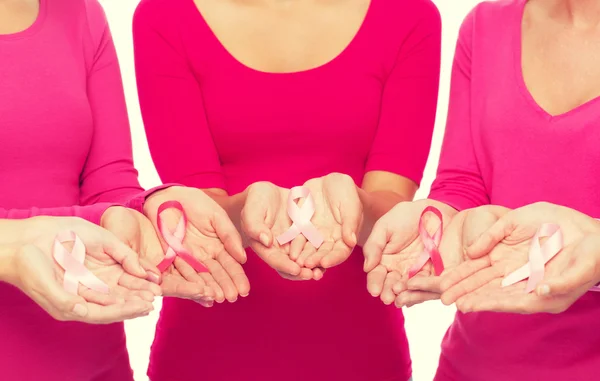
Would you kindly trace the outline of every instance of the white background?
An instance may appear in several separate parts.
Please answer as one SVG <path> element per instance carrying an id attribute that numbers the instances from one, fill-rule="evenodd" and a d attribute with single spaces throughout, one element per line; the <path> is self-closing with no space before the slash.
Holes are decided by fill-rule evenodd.
<path id="1" fill-rule="evenodd" d="M 137 98 L 133 60 L 131 29 L 132 15 L 139 0 L 100 0 L 106 11 L 112 30 L 120 60 L 130 117 L 133 139 L 135 164 L 140 173 L 140 181 L 145 188 L 154 186 L 160 183 L 148 151 Z M 407 331 L 410 343 L 415 381 L 430 381 L 434 377 L 440 350 L 440 342 L 454 315 L 454 308 L 445 307 L 438 302 L 431 302 L 405 310 Z M 467 12 L 483 0 L 434 0 L 442 14 L 443 22 L 443 43 L 442 72 L 437 121 L 432 150 L 422 186 L 418 194 L 419 198 L 426 197 L 435 174 L 446 117 L 449 90 L 450 70 L 458 29 Z M 136 381 L 147 381 L 146 371 L 151 343 L 154 335 L 154 328 L 160 308 L 160 302 L 156 302 L 156 311 L 148 317 L 126 323 L 129 352 L 136 375 Z M 411 1 L 409 0 L 387 0 L 391 1 Z"/>

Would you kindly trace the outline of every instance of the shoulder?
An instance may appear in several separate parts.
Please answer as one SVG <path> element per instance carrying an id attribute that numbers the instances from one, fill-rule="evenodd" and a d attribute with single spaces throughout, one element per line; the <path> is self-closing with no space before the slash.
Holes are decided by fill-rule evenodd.
<path id="1" fill-rule="evenodd" d="M 135 27 L 135 24 L 146 24 L 167 23 L 171 20 L 177 19 L 177 14 L 184 14 L 182 12 L 185 7 L 185 1 L 192 3 L 192 0 L 141 0 L 136 8 L 133 21 Z"/>
<path id="2" fill-rule="evenodd" d="M 428 28 L 439 30 L 441 26 L 441 18 L 440 13 L 436 5 L 430 0 L 372 0 L 373 16 L 380 24 L 397 29 L 411 29 L 418 25 Z"/>
<path id="3" fill-rule="evenodd" d="M 506 30 L 506 27 L 520 22 L 520 15 L 522 12 L 525 0 L 488 0 L 477 4 L 466 17 L 461 27 L 461 38 L 465 33 L 470 34 L 475 33 L 480 34 L 496 30 Z"/>

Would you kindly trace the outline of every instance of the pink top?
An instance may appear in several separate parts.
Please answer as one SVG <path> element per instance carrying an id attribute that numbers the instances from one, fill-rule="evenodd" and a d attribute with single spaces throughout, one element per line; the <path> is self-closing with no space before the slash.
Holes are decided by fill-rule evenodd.
<path id="1" fill-rule="evenodd" d="M 535 102 L 525 85 L 521 70 L 521 24 L 525 0 L 505 0 L 481 3 L 468 17 L 461 30 L 454 65 L 448 122 L 437 179 L 433 185 L 430 197 L 448 204 L 460 210 L 490 203 L 515 208 L 539 201 L 545 201 L 565 205 L 593 216 L 600 216 L 600 177 L 594 175 L 600 163 L 600 97 L 560 116 L 551 116 Z M 598 324 L 600 317 L 600 293 L 587 293 L 565 313 L 557 315 L 541 314 L 527 316 L 514 314 L 484 313 L 458 314 L 443 342 L 441 359 L 436 381 L 576 380 L 580 381 L 597 380 L 600 367 L 600 330 Z"/>
<path id="2" fill-rule="evenodd" d="M 70 206 L 103 203 L 86 209 L 85 218 L 97 223 L 105 209 L 112 203 L 124 203 L 139 208 L 144 199 L 133 164 L 131 142 L 124 97 L 116 54 L 104 14 L 97 0 L 41 0 L 39 16 L 33 25 L 23 32 L 0 36 L 0 72 L 2 76 L 0 90 L 0 143 L 0 177 L 3 185 L 0 189 L 0 207 L 4 208 L 3 217 L 22 218 L 41 213 L 32 207 L 43 208 L 42 213 L 78 215 L 81 210 Z M 125 344 L 125 337 L 122 324 L 99 326 L 54 321 L 40 308 L 15 288 L 2 283 L 0 287 L 0 367 L 3 380 L 32 380 L 123 381 L 132 379 Z"/>
<path id="3" fill-rule="evenodd" d="M 426 162 L 435 118 L 440 58 L 440 16 L 430 0 L 373 0 L 363 25 L 349 46 L 335 59 L 314 69 L 288 74 L 264 73 L 244 66 L 223 48 L 191 0 L 142 0 L 134 18 L 134 36 L 139 95 L 152 156 L 163 182 L 177 182 L 200 188 L 222 188 L 234 195 L 256 181 L 268 180 L 286 188 L 303 184 L 306 180 L 335 172 L 348 173 L 359 185 L 366 171 L 381 170 L 393 172 L 419 182 Z M 293 282 L 285 280 L 253 254 L 245 267 L 253 288 L 249 297 L 207 310 L 188 300 L 165 299 L 152 351 L 149 375 L 153 381 L 232 380 L 284 380 L 405 381 L 410 377 L 410 360 L 401 311 L 384 305 L 367 293 L 361 250 L 357 249 L 349 261 L 327 272 L 320 282 Z"/>

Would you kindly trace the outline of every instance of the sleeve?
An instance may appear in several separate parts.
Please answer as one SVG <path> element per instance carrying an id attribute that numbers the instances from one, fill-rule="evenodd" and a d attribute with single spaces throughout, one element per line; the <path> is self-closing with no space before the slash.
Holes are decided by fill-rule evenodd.
<path id="1" fill-rule="evenodd" d="M 206 118 L 201 91 L 198 81 L 187 62 L 180 33 L 174 21 L 170 22 L 157 7 L 151 8 L 155 3 L 142 1 L 135 12 L 133 26 L 135 62 L 139 99 L 150 150 L 157 171 L 163 182 L 175 182 L 198 188 L 217 188 L 226 189 L 225 179 L 222 173 L 220 160 Z"/>
<path id="2" fill-rule="evenodd" d="M 88 70 L 87 85 L 87 93 L 93 120 L 93 136 L 87 159 L 80 178 L 80 204 L 87 205 L 99 202 L 107 202 L 126 203 L 144 191 L 139 184 L 133 162 L 132 145 L 127 111 L 119 65 L 116 53 L 105 14 L 97 0 L 84 0 L 88 35 L 84 40 L 84 46 Z"/>
<path id="3" fill-rule="evenodd" d="M 474 149 L 472 134 L 471 91 L 471 60 L 474 16 L 474 10 L 467 18 L 461 27 L 453 65 L 448 115 L 441 155 L 436 178 L 432 185 L 429 198 L 445 203 L 460 211 L 466 209 L 489 204 L 489 199 L 479 168 Z"/>
<path id="4" fill-rule="evenodd" d="M 0 219 L 25 219 L 38 216 L 65 217 L 69 216 L 81 218 L 98 225 L 100 224 L 101 218 L 105 211 L 116 204 L 106 203 L 98 203 L 90 206 L 76 206 L 68 207 L 46 208 L 15 209 L 0 209 Z"/>
<path id="5" fill-rule="evenodd" d="M 432 2 L 422 2 L 425 6 L 417 23 L 403 43 L 396 59 L 395 64 L 384 86 L 379 124 L 366 166 L 366 171 L 380 170 L 395 173 L 408 178 L 419 184 L 422 178 L 430 149 L 435 120 L 439 86 L 441 46 L 441 21 L 439 12 Z"/>

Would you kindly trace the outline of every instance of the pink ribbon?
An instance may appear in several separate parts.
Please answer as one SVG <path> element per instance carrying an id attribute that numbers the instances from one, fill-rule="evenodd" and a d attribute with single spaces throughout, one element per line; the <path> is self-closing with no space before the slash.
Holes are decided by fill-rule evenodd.
<path id="1" fill-rule="evenodd" d="M 436 207 L 428 206 L 423 211 L 420 217 L 418 228 L 420 238 L 425 246 L 425 250 L 420 255 L 416 263 L 409 269 L 408 276 L 411 278 L 418 273 L 429 260 L 431 260 L 433 265 L 435 274 L 438 276 L 444 271 L 443 261 L 438 248 L 440 244 L 443 232 L 443 217 L 441 212 Z M 425 228 L 424 215 L 429 212 L 435 214 L 438 218 L 440 222 L 440 225 L 432 237 Z"/>
<path id="2" fill-rule="evenodd" d="M 86 253 L 86 249 L 84 244 L 78 236 L 73 231 L 67 231 L 58 234 L 54 241 L 53 250 L 53 256 L 56 262 L 65 270 L 64 279 L 64 288 L 70 293 L 77 295 L 78 291 L 79 283 L 88 288 L 97 292 L 105 294 L 109 294 L 109 289 L 108 285 L 94 275 L 90 270 L 85 267 L 84 262 Z M 67 242 L 75 242 L 71 253 L 66 249 L 63 244 Z"/>
<path id="3" fill-rule="evenodd" d="M 163 273 L 173 262 L 178 255 L 189 264 L 197 272 L 208 272 L 208 269 L 201 263 L 183 246 L 183 242 L 186 232 L 187 218 L 182 205 L 176 201 L 167 201 L 160 205 L 158 209 L 157 223 L 159 231 L 165 241 L 169 246 L 167 250 L 165 258 L 158 264 L 157 268 Z M 161 215 L 165 210 L 172 208 L 181 211 L 182 215 L 173 233 L 166 228 Z"/>
<path id="4" fill-rule="evenodd" d="M 298 186 L 291 189 L 289 193 L 287 212 L 293 223 L 291 227 L 284 233 L 277 237 L 277 241 L 282 245 L 288 243 L 301 234 L 305 236 L 310 243 L 316 248 L 319 248 L 323 242 L 323 238 L 321 234 L 311 222 L 311 219 L 315 212 L 314 200 L 308 188 L 302 186 Z M 300 208 L 294 200 L 302 198 L 306 199 Z"/>
<path id="5" fill-rule="evenodd" d="M 554 224 L 543 224 L 538 230 L 533 238 L 529 251 L 529 262 L 505 277 L 502 282 L 502 287 L 507 287 L 528 278 L 525 292 L 529 293 L 535 290 L 537 285 L 544 279 L 545 265 L 563 249 L 563 236 L 559 226 Z M 600 292 L 600 287 L 595 286 L 590 289 L 590 291 Z M 540 238 L 548 238 L 542 246 L 540 243 Z"/>

